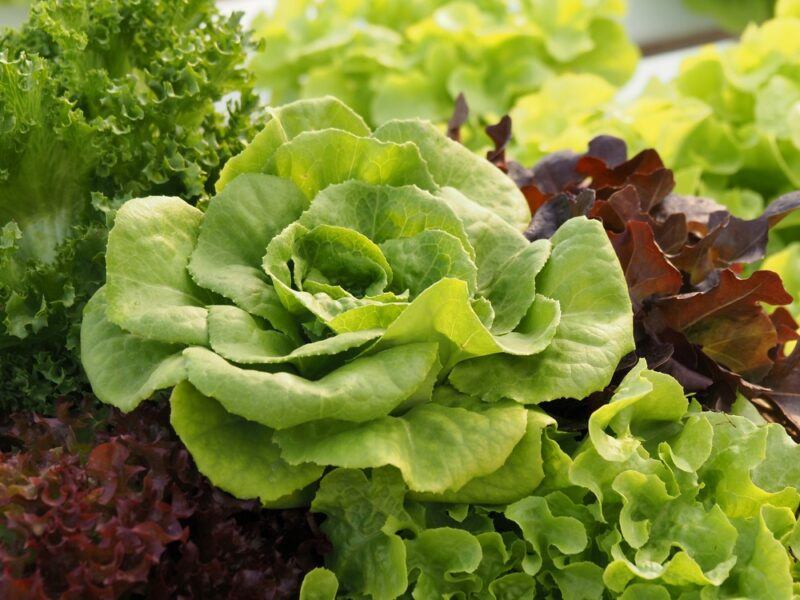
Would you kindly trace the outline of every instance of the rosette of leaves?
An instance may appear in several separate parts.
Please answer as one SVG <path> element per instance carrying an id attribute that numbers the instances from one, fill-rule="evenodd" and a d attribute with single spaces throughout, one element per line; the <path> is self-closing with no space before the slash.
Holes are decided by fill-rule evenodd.
<path id="1" fill-rule="evenodd" d="M 536 91 L 549 79 L 564 72 L 589 72 L 619 86 L 633 73 L 639 54 L 619 21 L 626 9 L 623 0 L 461 0 L 409 1 L 401 0 L 288 0 L 278 2 L 275 11 L 256 21 L 254 28 L 264 47 L 250 63 L 260 86 L 269 92 L 273 104 L 330 94 L 352 105 L 373 127 L 393 118 L 421 117 L 443 125 L 450 116 L 455 99 L 463 92 L 474 109 L 472 125 L 497 118 L 511 108 L 519 96 Z M 464 139 L 471 145 L 482 145 L 483 138 L 468 128 Z"/>
<path id="2" fill-rule="evenodd" d="M 419 502 L 409 494 L 397 472 L 390 468 L 372 470 L 371 474 L 345 469 L 334 470 L 323 479 L 311 509 L 327 514 L 323 527 L 335 549 L 326 559 L 327 570 L 317 569 L 306 576 L 301 597 L 332 599 L 336 597 L 386 599 L 411 596 L 423 600 L 453 597 L 472 599 L 609 598 L 667 600 L 671 598 L 793 598 L 800 527 L 796 515 L 800 499 L 799 449 L 780 426 L 742 416 L 702 411 L 697 404 L 686 399 L 678 382 L 668 375 L 648 370 L 642 361 L 626 375 L 610 402 L 591 415 L 586 436 L 579 440 L 547 428 L 543 437 L 544 478 L 533 494 L 506 506 L 445 506 Z"/>
<path id="3" fill-rule="evenodd" d="M 256 102 L 243 67 L 247 44 L 243 39 L 238 16 L 221 17 L 212 0 L 163 2 L 152 0 L 41 0 L 31 5 L 30 18 L 20 29 L 0 32 L 0 411 L 22 406 L 48 411 L 55 396 L 86 388 L 77 357 L 79 315 L 88 297 L 102 284 L 104 239 L 115 208 L 129 197 L 153 193 L 180 195 L 194 203 L 207 195 L 206 180 L 215 180 L 224 161 L 244 148 Z M 240 90 L 240 99 L 222 108 L 226 94 Z"/>
<path id="4" fill-rule="evenodd" d="M 766 256 L 769 232 L 800 207 L 800 192 L 789 193 L 774 201 L 758 218 L 748 220 L 735 217 L 722 205 L 708 198 L 675 195 L 675 179 L 654 150 L 646 150 L 629 159 L 624 141 L 601 136 L 592 141 L 586 154 L 562 152 L 549 155 L 529 171 L 512 163 L 508 165 L 532 206 L 533 218 L 525 236 L 533 240 L 550 237 L 566 219 L 582 215 L 602 221 L 624 270 L 634 310 L 637 356 L 646 358 L 650 367 L 673 375 L 707 407 L 729 411 L 740 393 L 753 400 L 767 418 L 784 423 L 796 437 L 800 429 L 800 408 L 797 404 L 800 382 L 794 373 L 800 353 L 789 354 L 798 335 L 798 326 L 789 310 L 793 308 L 793 298 L 776 272 L 751 268 Z M 789 264 L 794 248 L 789 248 L 764 262 L 766 267 L 777 267 L 787 274 L 786 283 L 792 292 L 798 289 Z"/>
<path id="5" fill-rule="evenodd" d="M 366 468 L 394 465 L 414 493 L 441 500 L 502 502 L 525 495 L 537 485 L 541 428 L 551 421 L 531 405 L 563 396 L 580 398 L 607 385 L 621 357 L 633 348 L 630 304 L 621 268 L 600 224 L 581 218 L 567 222 L 552 239 L 530 244 L 521 233 L 531 217 L 523 195 L 503 173 L 421 120 L 393 121 L 372 132 L 360 117 L 334 98 L 300 101 L 271 111 L 267 125 L 244 152 L 227 163 L 205 213 L 176 198 L 152 197 L 128 201 L 119 211 L 107 245 L 107 283 L 86 306 L 81 337 L 83 363 L 97 397 L 128 412 L 159 388 L 171 388 L 172 424 L 205 475 L 232 494 L 280 506 L 305 502 L 304 491 L 330 466 Z"/>

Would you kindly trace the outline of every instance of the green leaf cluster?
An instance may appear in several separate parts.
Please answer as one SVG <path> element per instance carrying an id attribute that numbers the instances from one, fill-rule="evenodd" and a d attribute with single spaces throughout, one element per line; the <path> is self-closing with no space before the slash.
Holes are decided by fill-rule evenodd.
<path id="1" fill-rule="evenodd" d="M 335 545 L 325 570 L 317 569 L 306 578 L 302 598 L 344 598 L 487 599 L 667 599 L 757 598 L 790 599 L 795 597 L 796 556 L 800 531 L 796 515 L 800 498 L 797 469 L 799 449 L 779 425 L 759 425 L 742 416 L 705 412 L 684 397 L 680 385 L 670 376 L 647 370 L 642 362 L 624 378 L 610 402 L 590 417 L 588 434 L 582 441 L 545 427 L 541 448 L 543 478 L 534 493 L 507 505 L 431 504 L 409 493 L 397 471 L 389 467 L 365 472 L 346 469 L 333 470 L 322 481 L 311 508 L 327 515 L 323 528 Z"/>
<path id="2" fill-rule="evenodd" d="M 623 274 L 600 223 L 582 218 L 570 220 L 551 239 L 530 244 L 521 233 L 530 218 L 525 198 L 502 172 L 420 120 L 392 121 L 373 131 L 339 100 L 327 98 L 300 101 L 272 110 L 264 128 L 241 154 L 227 162 L 205 213 L 175 197 L 154 196 L 127 201 L 119 210 L 108 240 L 106 285 L 87 304 L 81 332 L 82 361 L 97 397 L 128 412 L 160 388 L 171 388 L 172 425 L 211 482 L 241 498 L 257 498 L 270 507 L 307 503 L 310 490 L 328 467 L 363 469 L 391 466 L 401 473 L 400 482 L 420 498 L 438 502 L 511 502 L 527 495 L 542 481 L 542 431 L 554 422 L 534 405 L 561 397 L 581 398 L 608 385 L 619 360 L 633 348 L 631 307 Z"/>
<path id="3" fill-rule="evenodd" d="M 253 26 L 264 47 L 250 63 L 260 86 L 269 92 L 273 104 L 330 94 L 344 100 L 375 126 L 392 119 L 418 117 L 442 124 L 451 116 L 457 95 L 464 92 L 473 114 L 472 124 L 496 120 L 509 111 L 518 97 L 536 91 L 554 75 L 567 72 L 591 72 L 617 85 L 630 77 L 638 60 L 638 50 L 629 40 L 619 20 L 626 10 L 624 0 L 355 0 L 298 0 L 279 2 L 274 12 L 264 15 Z M 484 145 L 485 137 L 474 129 L 464 131 L 469 145 Z"/>
<path id="4" fill-rule="evenodd" d="M 207 195 L 206 180 L 215 178 L 226 159 L 240 151 L 249 135 L 255 103 L 243 67 L 246 49 L 237 17 L 221 17 L 212 0 L 157 1 L 153 0 L 41 0 L 32 6 L 28 22 L 19 29 L 0 34 L 0 375 L 0 410 L 27 406 L 46 410 L 51 398 L 85 386 L 77 359 L 78 324 L 84 303 L 103 281 L 103 253 L 107 228 L 116 207 L 129 197 L 154 193 L 174 194 L 195 202 Z M 241 90 L 240 99 L 223 109 L 219 103 L 233 90 Z"/>

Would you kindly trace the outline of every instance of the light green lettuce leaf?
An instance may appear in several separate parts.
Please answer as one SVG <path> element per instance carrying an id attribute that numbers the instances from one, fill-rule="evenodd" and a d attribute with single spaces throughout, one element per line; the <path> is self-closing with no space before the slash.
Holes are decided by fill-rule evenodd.
<path id="1" fill-rule="evenodd" d="M 334 573 L 324 568 L 318 567 L 308 572 L 305 576 L 302 583 L 300 591 L 300 600 L 335 600 L 339 585 L 336 577 Z"/>
<path id="2" fill-rule="evenodd" d="M 536 586 L 533 578 L 523 573 L 511 573 L 511 574 L 500 577 L 490 583 L 488 590 L 493 600 L 534 600 L 536 591 Z"/>
<path id="3" fill-rule="evenodd" d="M 397 292 L 409 291 L 413 298 L 443 278 L 454 278 L 467 282 L 469 294 L 474 294 L 477 283 L 477 268 L 459 239 L 446 232 L 435 230 L 428 230 L 411 237 L 388 240 L 381 244 L 381 249 L 390 265 L 393 274 L 392 289 Z"/>
<path id="4" fill-rule="evenodd" d="M 304 131 L 288 142 L 278 147 L 268 169 L 272 173 L 295 183 L 310 200 L 327 186 L 354 179 L 377 185 L 391 185 L 395 186 L 412 185 L 431 191 L 437 188 L 417 147 L 410 142 L 396 143 L 384 142 L 336 129 L 326 129 L 318 131 Z"/>
<path id="5" fill-rule="evenodd" d="M 508 506 L 504 512 L 505 516 L 519 526 L 525 539 L 529 544 L 529 552 L 523 564 L 524 572 L 530 575 L 537 574 L 552 550 L 565 555 L 577 554 L 586 548 L 588 541 L 585 528 L 580 521 L 572 517 L 553 515 L 544 497 L 531 496 Z"/>
<path id="6" fill-rule="evenodd" d="M 417 578 L 413 586 L 413 598 L 420 600 L 434 600 L 454 595 L 458 593 L 466 594 L 480 590 L 481 583 L 468 575 L 477 570 L 482 558 L 482 548 L 476 537 L 464 530 L 444 527 L 424 530 L 415 539 L 406 541 L 408 571 Z"/>
<path id="7" fill-rule="evenodd" d="M 522 231 L 529 225 L 531 217 L 527 202 L 513 181 L 488 161 L 476 161 L 473 153 L 462 145 L 449 139 L 436 129 L 431 123 L 419 120 L 390 121 L 377 129 L 374 134 L 377 139 L 398 143 L 411 141 L 416 144 L 434 179 L 439 186 L 455 188 L 475 203 L 487 208 L 518 230 Z"/>
<path id="8" fill-rule="evenodd" d="M 563 397 L 582 398 L 608 384 L 619 360 L 634 348 L 632 332 L 632 310 L 623 274 L 601 224 L 584 218 L 575 218 L 564 224 L 552 238 L 553 248 L 550 259 L 537 279 L 537 292 L 560 303 L 560 321 L 555 336 L 545 350 L 529 358 L 513 358 L 502 355 L 476 359 L 457 366 L 450 375 L 450 380 L 456 388 L 492 400 L 505 397 L 526 403 L 537 403 Z M 603 277 L 597 277 L 595 273 L 604 273 Z"/>
<path id="9" fill-rule="evenodd" d="M 258 498 L 264 506 L 299 506 L 307 503 L 308 496 L 300 491 L 323 475 L 323 467 L 309 464 L 291 465 L 281 458 L 279 449 L 273 442 L 273 430 L 227 412 L 220 403 L 202 394 L 190 384 L 184 382 L 174 388 L 170 401 L 171 411 L 170 422 L 198 466 L 214 485 L 240 498 Z"/>
<path id="10" fill-rule="evenodd" d="M 443 188 L 441 196 L 463 222 L 471 244 L 474 248 L 478 270 L 478 293 L 491 302 L 496 314 L 492 329 L 495 333 L 502 334 L 513 330 L 528 310 L 536 292 L 536 278 L 550 255 L 550 241 L 541 240 L 531 243 L 491 211 L 471 202 L 455 188 Z"/>
<path id="11" fill-rule="evenodd" d="M 307 205 L 307 200 L 291 182 L 272 176 L 260 174 L 245 174 L 236 179 L 213 199 L 204 216 L 196 246 L 192 254 L 188 269 L 197 284 L 224 296 L 249 312 L 268 319 L 276 327 L 296 338 L 296 326 L 279 301 L 273 288 L 259 265 L 269 241 L 288 225 L 296 220 Z"/>
<path id="12" fill-rule="evenodd" d="M 86 305 L 81 333 L 81 359 L 94 393 L 101 401 L 111 404 L 125 412 L 131 411 L 153 394 L 156 390 L 176 385 L 186 377 L 186 373 L 181 346 L 146 339 L 124 331 L 109 321 L 106 315 L 107 305 L 105 288 L 101 288 Z"/>
<path id="13" fill-rule="evenodd" d="M 374 470 L 369 478 L 363 471 L 338 469 L 324 477 L 311 508 L 328 516 L 321 527 L 333 544 L 333 551 L 326 557 L 326 563 L 336 574 L 342 586 L 353 593 L 370 595 L 377 600 L 391 600 L 403 594 L 408 585 L 405 543 L 396 533 L 403 529 L 416 530 L 416 525 L 403 506 L 403 482 L 398 473 L 391 469 Z"/>
<path id="14" fill-rule="evenodd" d="M 165 342 L 202 345 L 208 342 L 206 306 L 212 296 L 193 282 L 186 268 L 196 243 L 203 216 L 202 212 L 177 198 L 151 197 L 129 201 L 118 211 L 114 226 L 109 235 L 106 294 L 108 319 L 123 329 L 146 338 Z"/>
<path id="15" fill-rule="evenodd" d="M 707 573 L 713 571 L 723 563 L 730 561 L 737 538 L 736 529 L 718 506 L 712 506 L 709 511 L 690 499 L 673 496 L 668 493 L 665 484 L 658 476 L 626 471 L 617 476 L 612 485 L 614 489 L 623 499 L 623 506 L 619 516 L 620 530 L 625 541 L 636 550 L 636 563 L 663 563 L 670 556 L 674 547 L 680 547 Z M 727 575 L 724 568 L 717 574 L 722 578 L 714 583 L 719 584 Z"/>
<path id="16" fill-rule="evenodd" d="M 210 350 L 198 347 L 187 348 L 184 352 L 188 380 L 204 394 L 216 399 L 228 410 L 240 416 L 274 428 L 283 429 L 314 420 L 337 419 L 355 422 L 368 421 L 385 415 L 422 389 L 430 393 L 431 374 L 438 370 L 436 346 L 431 343 L 409 344 L 364 357 L 342 366 L 317 380 L 308 380 L 288 372 L 271 373 L 237 367 Z"/>
<path id="17" fill-rule="evenodd" d="M 240 154 L 230 159 L 225 165 L 216 184 L 217 192 L 221 192 L 225 186 L 243 173 L 266 173 L 267 166 L 278 147 L 305 131 L 333 128 L 364 136 L 369 135 L 369 129 L 358 115 L 338 99 L 330 97 L 312 99 L 302 103 L 294 103 L 268 110 L 269 119 L 263 129 Z"/>
<path id="18" fill-rule="evenodd" d="M 208 323 L 210 347 L 222 357 L 232 362 L 240 364 L 269 364 L 292 363 L 302 372 L 321 373 L 330 371 L 335 360 L 340 364 L 352 357 L 364 346 L 380 337 L 384 331 L 379 329 L 363 330 L 340 334 L 296 347 L 289 338 L 279 332 L 265 328 L 250 314 L 236 307 L 224 305 L 211 305 L 209 309 Z"/>
<path id="19" fill-rule="evenodd" d="M 744 417 L 712 413 L 708 413 L 706 417 L 714 428 L 714 442 L 710 456 L 698 472 L 713 482 L 708 491 L 729 517 L 753 518 L 758 515 L 762 506 L 768 504 L 779 507 L 783 506 L 796 510 L 800 502 L 800 495 L 794 487 L 779 487 L 773 491 L 759 487 L 753 480 L 753 471 L 765 460 L 769 429 L 757 426 Z M 762 468 L 761 473 L 769 473 L 770 468 Z M 764 475 L 769 485 L 768 475 Z"/>
<path id="20" fill-rule="evenodd" d="M 526 411 L 518 405 L 501 403 L 477 410 L 429 404 L 414 407 L 402 416 L 388 416 L 357 424 L 328 420 L 308 423 L 278 432 L 275 439 L 282 449 L 282 456 L 291 463 L 306 462 L 350 468 L 367 468 L 391 465 L 399 469 L 409 488 L 414 491 L 440 493 L 450 489 L 457 490 L 473 479 L 493 473 L 503 466 L 526 432 L 527 422 Z"/>
<path id="21" fill-rule="evenodd" d="M 640 359 L 639 363 L 626 376 L 618 387 L 610 403 L 601 407 L 590 416 L 589 423 L 589 435 L 593 445 L 600 455 L 607 460 L 618 462 L 626 461 L 641 443 L 634 433 L 638 427 L 657 426 L 662 423 L 678 421 L 687 411 L 688 403 L 683 394 L 683 388 L 676 380 L 665 374 L 647 370 L 645 359 Z M 607 428 L 611 429 L 615 435 L 605 433 Z"/>
<path id="22" fill-rule="evenodd" d="M 502 352 L 522 356 L 542 352 L 552 340 L 559 322 L 560 314 L 558 303 L 542 298 L 534 302 L 518 331 L 499 336 L 493 335 L 485 326 L 470 304 L 467 283 L 460 279 L 444 278 L 431 286 L 416 298 L 388 327 L 385 333 L 369 351 L 374 351 L 416 341 L 438 342 L 441 362 L 446 372 L 455 365 L 470 358 L 490 355 Z"/>
<path id="23" fill-rule="evenodd" d="M 410 493 L 409 497 L 422 501 L 458 503 L 468 503 L 505 504 L 517 501 L 534 492 L 545 477 L 543 466 L 542 447 L 542 439 L 546 428 L 555 425 L 555 420 L 539 411 L 529 410 L 527 414 L 527 423 L 525 434 L 499 469 L 487 475 L 475 478 L 456 490 L 450 490 L 437 494 Z M 440 387 L 437 401 L 442 402 Z"/>
<path id="24" fill-rule="evenodd" d="M 295 240 L 292 257 L 293 269 L 293 278 L 296 286 L 301 289 L 327 291 L 329 295 L 334 295 L 333 289 L 339 288 L 343 294 L 349 293 L 355 296 L 374 296 L 383 293 L 394 278 L 393 270 L 383 253 L 383 249 L 361 233 L 348 228 L 330 225 L 318 225 Z"/>
<path id="25" fill-rule="evenodd" d="M 767 527 L 762 514 L 739 525 L 740 534 L 737 544 L 736 582 L 731 581 L 726 587 L 733 588 L 743 597 L 773 599 L 793 597 L 793 577 L 790 569 L 794 558 L 787 554 L 786 550 Z"/>
<path id="26" fill-rule="evenodd" d="M 450 234 L 461 240 L 465 250 L 473 257 L 474 252 L 471 247 L 462 223 L 453 211 L 435 195 L 414 185 L 404 186 L 376 185 L 356 180 L 351 180 L 340 184 L 330 185 L 316 196 L 310 207 L 299 219 L 299 223 L 310 229 L 318 225 L 325 224 L 350 228 L 361 233 L 378 244 L 394 239 L 412 237 L 429 230 L 439 230 Z"/>

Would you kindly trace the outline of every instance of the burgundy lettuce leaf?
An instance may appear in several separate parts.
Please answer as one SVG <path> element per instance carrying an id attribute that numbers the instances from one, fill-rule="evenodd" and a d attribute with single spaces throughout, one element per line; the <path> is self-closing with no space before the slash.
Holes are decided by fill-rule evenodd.
<path id="1" fill-rule="evenodd" d="M 0 597 L 10 600 L 35 598 L 96 599 L 127 597 L 168 598 L 295 598 L 304 573 L 320 564 L 328 545 L 311 514 L 304 510 L 263 511 L 255 501 L 241 501 L 213 487 L 196 469 L 189 454 L 170 429 L 167 411 L 148 403 L 127 416 L 113 410 L 94 420 L 88 416 L 98 411 L 89 401 L 75 408 L 62 401 L 55 418 L 44 418 L 29 412 L 15 414 L 0 430 Z"/>
<path id="2" fill-rule="evenodd" d="M 469 116 L 469 108 L 464 94 L 460 92 L 455 101 L 453 113 L 447 124 L 447 136 L 457 142 L 461 142 L 461 128 L 467 123 Z"/>
<path id="3" fill-rule="evenodd" d="M 546 157 L 530 169 L 508 160 L 508 172 L 528 199 L 533 217 L 525 236 L 532 240 L 550 237 L 567 220 L 580 214 L 602 221 L 623 267 L 635 313 L 636 357 L 645 357 L 650 367 L 673 375 L 708 408 L 730 410 L 738 394 L 748 397 L 767 419 L 782 422 L 793 435 L 800 431 L 800 377 L 793 372 L 800 358 L 785 355 L 785 344 L 797 339 L 798 324 L 782 306 L 793 301 L 775 272 L 755 271 L 748 277 L 742 276 L 744 266 L 755 263 L 765 256 L 770 228 L 800 206 L 800 191 L 778 198 L 760 217 L 748 221 L 731 215 L 724 206 L 710 199 L 673 194 L 674 177 L 654 150 L 646 150 L 627 160 L 624 142 L 603 135 L 590 143 L 587 153 L 557 152 Z"/>

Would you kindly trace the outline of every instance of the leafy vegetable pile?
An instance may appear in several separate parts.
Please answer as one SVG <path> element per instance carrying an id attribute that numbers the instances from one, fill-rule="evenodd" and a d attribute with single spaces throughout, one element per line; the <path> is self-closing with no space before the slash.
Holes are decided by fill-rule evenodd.
<path id="1" fill-rule="evenodd" d="M 60 401 L 55 419 L 23 412 L 0 424 L 0 597 L 217 597 L 550 599 L 793 598 L 798 592 L 800 480 L 800 423 L 796 307 L 777 274 L 754 267 L 766 254 L 767 240 L 792 241 L 800 193 L 782 194 L 763 211 L 759 193 L 771 199 L 792 186 L 792 41 L 774 51 L 771 37 L 800 23 L 799 2 L 781 2 L 778 19 L 747 33 L 741 48 L 690 66 L 675 87 L 656 90 L 623 111 L 604 103 L 637 57 L 617 24 L 619 0 L 420 2 L 285 2 L 262 31 L 266 46 L 255 62 L 277 100 L 334 91 L 367 113 L 369 123 L 334 97 L 299 100 L 267 111 L 256 135 L 252 117 L 260 114 L 241 68 L 245 49 L 236 18 L 221 19 L 209 0 L 41 0 L 25 28 L 0 39 L 0 406 L 44 406 L 59 394 L 83 390 L 75 350 L 98 399 L 116 408 Z M 515 102 L 525 140 L 516 146 L 527 161 L 581 140 L 604 123 L 639 146 L 661 132 L 672 174 L 653 150 L 628 158 L 624 141 L 597 137 L 584 154 L 557 152 L 528 170 L 506 159 L 512 120 L 486 128 L 495 145 L 484 160 L 459 143 L 460 127 L 503 113 Z M 796 244 L 766 260 L 797 286 Z M 445 134 L 418 115 L 444 122 L 458 93 L 465 92 L 479 117 L 470 121 L 462 95 Z M 672 191 L 704 192 L 732 185 L 722 204 Z M 236 89 L 241 97 L 218 112 L 223 96 Z M 755 39 L 758 61 L 740 53 Z"/>
<path id="2" fill-rule="evenodd" d="M 594 141 L 588 154 L 552 156 L 530 173 L 503 159 L 504 125 L 492 130 L 499 145 L 492 157 L 517 178 L 521 191 L 498 169 L 420 120 L 392 121 L 373 131 L 339 100 L 304 100 L 272 110 L 265 128 L 241 154 L 227 162 L 205 214 L 179 199 L 160 196 L 131 200 L 121 207 L 108 240 L 107 283 L 88 303 L 82 329 L 83 362 L 98 398 L 129 411 L 160 388 L 170 388 L 171 424 L 210 482 L 236 495 L 276 507 L 307 505 L 327 517 L 321 527 L 333 545 L 325 566 L 307 574 L 300 598 L 368 597 L 563 598 L 792 597 L 800 478 L 792 466 L 800 452 L 781 426 L 768 424 L 746 403 L 732 400 L 754 372 L 770 378 L 790 360 L 780 355 L 794 325 L 786 311 L 769 317 L 759 302 L 789 303 L 777 277 L 762 272 L 739 280 L 732 266 L 763 254 L 768 226 L 796 206 L 794 196 L 776 203 L 760 221 L 747 223 L 702 200 L 691 211 L 682 198 L 669 195 L 673 177 L 652 151 L 627 160 L 624 143 L 604 137 Z M 701 399 L 729 398 L 731 414 L 708 412 L 686 398 L 682 382 L 704 381 Z M 631 297 L 636 313 L 638 352 L 683 380 L 652 370 L 634 355 Z M 702 337 L 745 331 L 730 352 Z M 765 278 L 772 295 L 726 294 Z M 700 316 L 681 326 L 669 320 L 671 314 Z M 727 366 L 728 355 L 751 363 Z M 755 347 L 751 327 L 766 339 Z"/>
<path id="3" fill-rule="evenodd" d="M 408 495 L 397 472 L 386 468 L 366 473 L 338 468 L 325 477 L 312 507 L 328 516 L 322 527 L 335 546 L 327 564 L 337 573 L 341 597 L 395 598 L 410 590 L 414 598 L 429 600 L 447 597 L 505 599 L 618 597 L 626 600 L 684 598 L 792 598 L 794 566 L 800 532 L 795 515 L 800 501 L 797 447 L 778 425 L 758 426 L 744 417 L 704 412 L 684 398 L 680 385 L 667 375 L 646 370 L 642 362 L 626 376 L 610 403 L 591 415 L 588 436 L 580 442 L 547 428 L 542 439 L 542 481 L 534 493 L 505 507 L 423 504 Z M 307 598 L 334 598 L 337 582 L 331 572 L 316 570 L 307 576 L 303 587 Z"/>
<path id="4" fill-rule="evenodd" d="M 633 348 L 630 305 L 622 272 L 600 223 L 580 218 L 566 223 L 552 239 L 529 244 L 520 232 L 531 218 L 524 197 L 501 171 L 421 121 L 392 121 L 372 133 L 358 116 L 332 98 L 294 103 L 272 111 L 268 124 L 243 153 L 228 162 L 205 214 L 176 198 L 152 197 L 128 201 L 119 211 L 107 245 L 107 283 L 88 303 L 82 328 L 83 363 L 98 398 L 128 411 L 159 388 L 175 386 L 171 396 L 172 424 L 201 469 L 215 484 L 243 498 L 259 497 L 266 505 L 289 506 L 306 502 L 303 489 L 317 481 L 327 466 L 370 468 L 393 464 L 416 495 L 440 501 L 505 502 L 520 498 L 536 486 L 541 475 L 527 468 L 528 457 L 537 453 L 542 430 L 552 419 L 526 406 L 565 396 L 580 398 L 608 384 L 620 359 Z"/>
<path id="5" fill-rule="evenodd" d="M 17 413 L 0 430 L 0 596 L 10 600 L 36 598 L 200 597 L 258 598 L 297 597 L 303 574 L 320 563 L 328 544 L 306 510 L 264 511 L 255 502 L 237 500 L 213 487 L 198 473 L 186 451 L 169 427 L 168 412 L 151 403 L 126 416 L 115 410 L 97 412 L 93 400 L 87 399 L 75 406 L 59 402 L 55 418 L 43 418 L 29 412 Z"/>
<path id="6" fill-rule="evenodd" d="M 556 74 L 567 72 L 591 72 L 615 84 L 621 84 L 633 73 L 639 55 L 618 20 L 626 9 L 623 0 L 526 0 L 514 3 L 508 0 L 381 0 L 299 0 L 279 3 L 274 13 L 265 15 L 255 24 L 257 36 L 263 40 L 264 48 L 250 64 L 261 87 L 269 91 L 273 104 L 328 94 L 335 95 L 353 107 L 373 126 L 395 118 L 421 117 L 442 124 L 450 117 L 455 97 L 464 92 L 476 116 L 492 120 L 509 111 L 519 96 L 535 91 Z M 467 129 L 465 141 L 481 145 L 483 138 Z"/>
<path id="7" fill-rule="evenodd" d="M 77 362 L 77 327 L 85 300 L 102 284 L 106 222 L 117 205 L 131 196 L 153 193 L 177 194 L 193 202 L 205 196 L 207 178 L 215 178 L 222 163 L 243 147 L 240 137 L 249 138 L 254 98 L 247 88 L 243 66 L 245 49 L 237 17 L 221 18 L 212 0 L 163 2 L 154 0 L 44 0 L 33 4 L 29 21 L 18 31 L 6 31 L 0 38 L 0 274 L 0 411 L 23 405 L 47 409 L 54 396 L 81 388 L 83 378 Z M 232 90 L 241 90 L 240 102 L 230 104 L 224 115 L 214 105 Z"/>
<path id="8" fill-rule="evenodd" d="M 548 156 L 530 171 L 513 164 L 508 166 L 533 207 L 533 220 L 525 235 L 534 240 L 550 237 L 564 221 L 579 214 L 602 220 L 624 269 L 634 309 L 637 355 L 647 359 L 649 366 L 675 376 L 688 392 L 694 392 L 707 408 L 730 410 L 739 392 L 749 397 L 768 418 L 785 423 L 796 435 L 800 430 L 800 414 L 796 403 L 800 388 L 796 373 L 800 351 L 786 357 L 786 344 L 798 339 L 798 325 L 784 307 L 793 302 L 776 273 L 764 270 L 740 278 L 743 265 L 761 260 L 766 252 L 768 231 L 800 206 L 800 193 L 794 192 L 775 200 L 761 216 L 753 220 L 739 219 L 711 199 L 673 195 L 674 177 L 653 150 L 644 151 L 627 161 L 624 141 L 603 136 L 592 141 L 586 154 L 580 155 L 567 151 Z"/>

